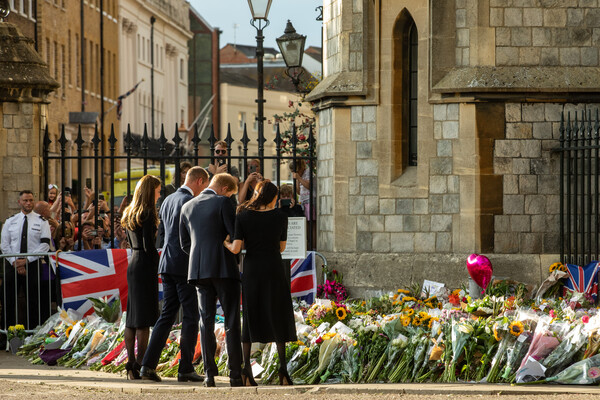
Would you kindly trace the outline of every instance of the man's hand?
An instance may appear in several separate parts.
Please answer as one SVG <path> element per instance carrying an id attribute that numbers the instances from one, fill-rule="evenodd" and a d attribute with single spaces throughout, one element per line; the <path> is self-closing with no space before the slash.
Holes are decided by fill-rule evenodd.
<path id="1" fill-rule="evenodd" d="M 19 258 L 14 261 L 13 266 L 16 270 L 18 275 L 26 275 L 26 268 L 27 260 L 24 258 Z"/>
<path id="2" fill-rule="evenodd" d="M 227 172 L 227 164 L 225 163 L 216 168 L 217 174 L 219 173 L 223 173 Z"/>

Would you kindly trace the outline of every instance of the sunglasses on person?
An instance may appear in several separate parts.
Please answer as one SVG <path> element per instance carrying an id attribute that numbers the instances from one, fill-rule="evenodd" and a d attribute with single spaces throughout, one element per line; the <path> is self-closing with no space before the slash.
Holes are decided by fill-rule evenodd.
<path id="1" fill-rule="evenodd" d="M 223 154 L 223 155 L 227 154 L 227 150 L 225 149 L 226 150 L 222 150 L 216 149 L 215 152 L 218 156 L 218 154 Z"/>

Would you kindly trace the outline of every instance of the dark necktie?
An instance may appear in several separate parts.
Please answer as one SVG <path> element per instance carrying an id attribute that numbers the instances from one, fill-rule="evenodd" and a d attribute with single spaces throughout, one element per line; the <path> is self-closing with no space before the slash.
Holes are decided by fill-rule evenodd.
<path id="1" fill-rule="evenodd" d="M 22 229 L 21 238 L 20 249 L 20 253 L 27 253 L 28 230 L 28 219 L 26 215 L 25 217 Z"/>

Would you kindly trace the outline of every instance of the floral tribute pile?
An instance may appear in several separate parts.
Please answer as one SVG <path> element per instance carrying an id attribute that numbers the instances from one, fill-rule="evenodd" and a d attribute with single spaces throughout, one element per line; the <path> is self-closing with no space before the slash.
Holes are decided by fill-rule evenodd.
<path id="1" fill-rule="evenodd" d="M 288 371 L 296 384 L 393 382 L 449 382 L 528 383 L 554 382 L 566 384 L 597 384 L 600 380 L 600 314 L 594 304 L 594 298 L 577 292 L 563 294 L 564 266 L 558 263 L 551 266 L 548 279 L 536 293 L 523 284 L 509 281 L 493 281 L 479 299 L 470 298 L 464 290 L 442 288 L 431 294 L 417 286 L 370 298 L 349 300 L 341 289 L 341 275 L 334 274 L 330 282 L 322 287 L 321 294 L 326 299 L 318 299 L 315 304 L 294 303 L 298 341 L 287 345 Z M 18 354 L 29 358 L 32 363 L 45 363 L 115 372 L 123 370 L 127 359 L 123 339 L 124 317 L 111 324 L 95 313 L 79 321 L 68 312 L 62 311 L 52 317 L 25 341 Z M 279 363 L 275 344 L 254 348 L 255 374 L 265 384 L 271 383 L 277 374 Z M 180 355 L 179 350 L 180 326 L 174 326 L 167 344 L 163 350 L 158 371 L 163 376 L 175 376 Z M 227 374 L 224 325 L 217 322 L 218 362 L 220 373 Z M 201 349 L 198 344 L 194 357 L 198 373 L 203 373 Z"/>

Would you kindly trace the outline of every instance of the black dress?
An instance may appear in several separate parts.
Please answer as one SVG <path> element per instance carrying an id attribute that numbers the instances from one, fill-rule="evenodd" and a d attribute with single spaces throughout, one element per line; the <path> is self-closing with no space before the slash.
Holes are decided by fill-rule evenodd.
<path id="1" fill-rule="evenodd" d="M 158 290 L 158 264 L 159 258 L 155 243 L 155 238 L 157 229 L 151 218 L 146 218 L 141 226 L 134 231 L 127 230 L 128 239 L 132 249 L 132 256 L 127 271 L 128 292 L 126 326 L 130 328 L 143 328 L 153 326 L 159 317 Z"/>
<path id="2" fill-rule="evenodd" d="M 243 265 L 242 288 L 243 321 L 242 328 L 242 342 L 287 342 L 296 340 L 296 332 L 289 284 L 285 276 L 280 251 L 280 241 L 286 241 L 287 235 L 287 216 L 275 209 L 268 211 L 260 211 L 246 210 L 237 215 L 236 220 L 235 239 L 244 240 L 246 251 Z"/>

